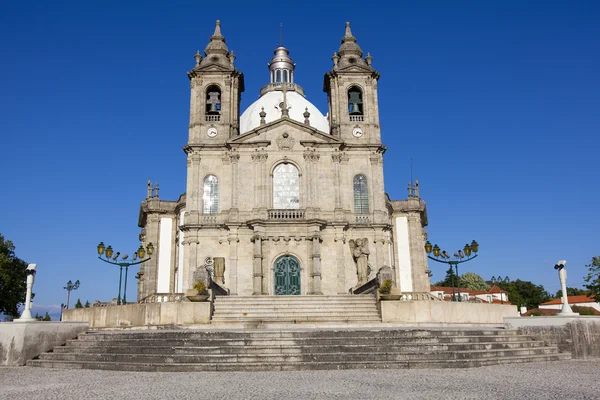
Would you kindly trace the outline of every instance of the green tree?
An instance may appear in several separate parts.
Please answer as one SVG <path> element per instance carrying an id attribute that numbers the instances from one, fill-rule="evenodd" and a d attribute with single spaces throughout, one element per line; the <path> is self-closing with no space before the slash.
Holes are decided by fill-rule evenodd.
<path id="1" fill-rule="evenodd" d="M 450 268 L 446 271 L 446 275 L 444 280 L 434 283 L 435 286 L 450 287 L 452 287 L 452 282 L 454 278 L 454 286 L 458 288 L 458 281 L 456 278 L 456 274 L 455 274 L 452 266 L 450 266 Z"/>
<path id="2" fill-rule="evenodd" d="M 588 275 L 584 279 L 586 283 L 584 286 L 588 289 L 590 294 L 594 297 L 597 302 L 600 302 L 600 256 L 592 257 L 591 263 L 586 265 L 588 269 Z"/>
<path id="3" fill-rule="evenodd" d="M 48 312 L 46 310 L 45 316 L 40 320 L 43 321 L 51 321 L 51 318 Z"/>
<path id="4" fill-rule="evenodd" d="M 90 308 L 90 304 L 88 300 L 87 299 L 84 305 L 84 308 Z"/>
<path id="5" fill-rule="evenodd" d="M 490 287 L 481 276 L 472 272 L 467 272 L 460 276 L 459 280 L 461 288 L 466 288 L 475 291 L 489 291 Z"/>
<path id="6" fill-rule="evenodd" d="M 80 299 L 78 297 L 77 303 L 76 301 L 75 307 L 76 309 L 81 308 L 83 308 L 83 306 Z"/>
<path id="7" fill-rule="evenodd" d="M 587 295 L 589 293 L 588 290 L 584 289 L 575 288 L 567 287 L 567 296 Z M 555 297 L 557 298 L 561 298 L 562 296 L 562 289 L 560 289 L 556 292 Z"/>
<path id="8" fill-rule="evenodd" d="M 551 296 L 542 285 L 536 285 L 531 282 L 518 280 L 513 281 L 497 283 L 498 286 L 507 292 L 509 301 L 518 307 L 524 305 L 529 309 L 538 308 L 539 305 L 551 299 Z"/>
<path id="9" fill-rule="evenodd" d="M 5 240 L 4 236 L 0 233 L 0 312 L 14 318 L 19 317 L 18 309 L 19 305 L 24 303 L 26 295 L 26 273 L 27 263 L 15 256 L 15 247 L 10 240 Z"/>
<path id="10" fill-rule="evenodd" d="M 42 321 L 43 317 L 41 316 L 37 313 L 36 313 L 34 317 L 34 319 L 38 321 Z"/>

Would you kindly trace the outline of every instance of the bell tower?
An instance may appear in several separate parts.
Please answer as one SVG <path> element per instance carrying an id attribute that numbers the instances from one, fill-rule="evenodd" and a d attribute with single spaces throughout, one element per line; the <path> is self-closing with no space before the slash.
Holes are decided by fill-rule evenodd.
<path id="1" fill-rule="evenodd" d="M 363 53 L 355 38 L 352 34 L 349 22 L 346 22 L 345 35 L 343 36 L 339 50 L 335 52 L 332 58 L 334 65 L 332 69 L 326 73 L 324 80 L 324 91 L 328 94 L 329 120 L 332 135 L 353 144 L 381 145 L 378 105 L 377 85 L 380 74 L 371 67 L 372 58 L 369 53 L 364 59 Z"/>
<path id="2" fill-rule="evenodd" d="M 207 145 L 222 145 L 239 134 L 240 104 L 241 94 L 244 90 L 244 83 L 243 74 L 234 67 L 235 54 L 228 50 L 224 37 L 221 33 L 220 23 L 217 19 L 214 33 L 204 51 L 204 58 L 199 51 L 195 54 L 196 65 L 188 74 L 191 89 L 189 134 L 188 145 L 192 146 L 196 144 Z"/>

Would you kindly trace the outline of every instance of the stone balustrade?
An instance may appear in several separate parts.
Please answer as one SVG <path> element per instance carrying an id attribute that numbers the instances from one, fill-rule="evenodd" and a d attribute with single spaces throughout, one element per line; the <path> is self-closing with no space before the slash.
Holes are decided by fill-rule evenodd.
<path id="1" fill-rule="evenodd" d="M 301 220 L 305 219 L 305 210 L 297 209 L 273 209 L 268 211 L 268 215 L 269 219 L 274 220 Z"/>
<path id="2" fill-rule="evenodd" d="M 219 122 L 220 120 L 220 115 L 206 115 L 205 120 L 208 122 Z"/>

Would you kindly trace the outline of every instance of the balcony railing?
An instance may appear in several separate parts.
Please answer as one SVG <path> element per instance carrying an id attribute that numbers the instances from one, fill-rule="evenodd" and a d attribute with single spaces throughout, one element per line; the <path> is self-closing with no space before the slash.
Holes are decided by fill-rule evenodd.
<path id="1" fill-rule="evenodd" d="M 210 214 L 206 215 L 201 215 L 200 220 L 201 224 L 217 224 L 218 222 L 218 216 L 215 214 Z"/>
<path id="2" fill-rule="evenodd" d="M 305 211 L 298 209 L 273 209 L 268 211 L 268 215 L 269 219 L 274 220 L 301 220 L 305 219 Z"/>
<path id="3" fill-rule="evenodd" d="M 220 115 L 206 115 L 205 120 L 208 122 L 219 122 L 220 120 Z"/>
<path id="4" fill-rule="evenodd" d="M 262 87 L 260 91 L 260 96 L 261 96 L 268 92 L 276 90 L 283 90 L 284 86 L 288 90 L 295 91 L 300 95 L 304 96 L 303 88 L 298 85 L 294 83 L 286 82 L 278 82 L 274 83 L 270 83 Z"/>
<path id="5" fill-rule="evenodd" d="M 355 220 L 357 224 L 368 224 L 370 223 L 370 219 L 369 216 L 363 215 L 356 215 Z"/>
<path id="6" fill-rule="evenodd" d="M 351 122 L 360 122 L 364 121 L 364 116 L 362 115 L 350 115 L 349 117 Z"/>

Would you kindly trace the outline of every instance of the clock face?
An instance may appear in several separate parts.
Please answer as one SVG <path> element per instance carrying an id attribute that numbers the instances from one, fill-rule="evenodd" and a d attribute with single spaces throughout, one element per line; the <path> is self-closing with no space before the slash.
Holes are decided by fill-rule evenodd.
<path id="1" fill-rule="evenodd" d="M 353 131 L 353 135 L 358 138 L 362 136 L 363 135 L 363 131 L 359 127 L 355 127 Z"/>
<path id="2" fill-rule="evenodd" d="M 216 128 L 214 127 L 209 127 L 207 131 L 207 135 L 210 137 L 214 137 L 216 136 L 218 132 Z"/>

